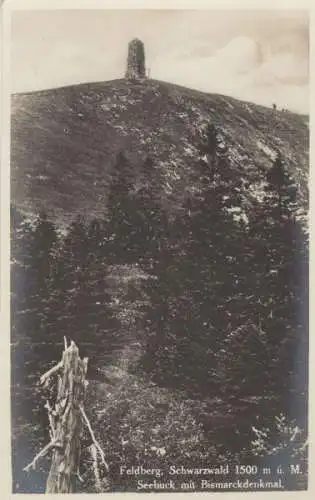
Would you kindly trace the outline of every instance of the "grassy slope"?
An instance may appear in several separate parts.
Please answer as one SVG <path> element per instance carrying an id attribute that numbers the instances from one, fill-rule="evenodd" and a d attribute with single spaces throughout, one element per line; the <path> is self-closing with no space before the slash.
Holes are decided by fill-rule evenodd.
<path id="1" fill-rule="evenodd" d="M 149 155 L 156 158 L 168 180 L 170 188 L 181 194 L 189 184 L 196 155 L 196 128 L 207 119 L 219 126 L 230 148 L 231 159 L 237 170 L 252 185 L 246 194 L 248 200 L 252 196 L 256 196 L 263 170 L 269 166 L 272 156 L 277 148 L 285 155 L 301 186 L 302 195 L 306 199 L 308 160 L 308 127 L 306 118 L 289 112 L 273 111 L 271 109 L 219 95 L 202 93 L 172 84 L 151 80 L 142 84 L 121 79 L 102 83 L 85 84 L 12 96 L 12 200 L 19 206 L 30 211 L 44 207 L 53 210 L 58 219 L 65 219 L 77 212 L 85 213 L 90 216 L 103 214 L 110 169 L 119 150 L 125 150 L 136 165 L 138 159 Z"/>

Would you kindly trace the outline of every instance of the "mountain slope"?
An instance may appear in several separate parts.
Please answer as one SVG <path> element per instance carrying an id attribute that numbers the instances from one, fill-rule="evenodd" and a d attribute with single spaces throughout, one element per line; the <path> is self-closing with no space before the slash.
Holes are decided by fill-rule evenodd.
<path id="1" fill-rule="evenodd" d="M 43 207 L 52 211 L 59 220 L 71 219 L 77 213 L 85 213 L 88 217 L 103 214 L 105 209 L 106 191 L 111 170 L 118 152 L 123 150 L 135 166 L 147 156 L 152 157 L 160 167 L 167 180 L 168 189 L 179 201 L 190 182 L 194 163 L 197 159 L 196 134 L 199 128 L 208 119 L 219 128 L 229 148 L 231 161 L 239 173 L 250 185 L 245 195 L 248 200 L 258 196 L 265 169 L 269 167 L 277 149 L 282 153 L 300 185 L 300 191 L 303 201 L 307 199 L 308 149 L 308 130 L 307 117 L 286 111 L 278 111 L 220 95 L 206 94 L 163 82 L 149 80 L 143 83 L 121 79 L 102 83 L 85 84 L 12 96 L 11 151 L 11 183 L 12 201 L 24 211 L 33 212 Z"/>

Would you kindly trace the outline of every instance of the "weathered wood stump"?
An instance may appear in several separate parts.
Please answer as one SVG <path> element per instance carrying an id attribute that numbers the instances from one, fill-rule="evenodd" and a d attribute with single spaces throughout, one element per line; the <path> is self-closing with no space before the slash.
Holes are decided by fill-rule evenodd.
<path id="1" fill-rule="evenodd" d="M 108 482 L 101 477 L 99 465 L 104 471 L 108 472 L 109 468 L 103 451 L 96 438 L 83 406 L 87 383 L 86 378 L 88 359 L 80 360 L 78 347 L 72 341 L 68 347 L 65 338 L 65 348 L 60 362 L 41 377 L 40 384 L 49 387 L 53 378 L 57 377 L 57 385 L 53 387 L 55 393 L 46 403 L 50 428 L 49 431 L 51 440 L 24 469 L 28 472 L 35 469 L 39 459 L 47 455 L 49 451 L 53 452 L 51 466 L 46 485 L 46 493 L 75 493 L 77 481 L 84 482 L 79 472 L 81 449 L 81 440 L 83 428 L 83 423 L 86 427 L 92 442 L 89 449 L 93 462 L 93 470 L 95 478 L 95 487 L 98 492 L 108 490 Z"/>
<path id="2" fill-rule="evenodd" d="M 55 444 L 52 459 L 51 467 L 46 486 L 46 493 L 70 493 L 74 492 L 78 475 L 80 456 L 80 442 L 82 430 L 82 415 L 81 410 L 84 401 L 86 384 L 85 379 L 87 368 L 87 359 L 81 360 L 79 356 L 79 350 L 73 341 L 70 345 L 63 353 L 62 362 L 62 375 L 59 374 L 57 400 L 50 416 L 52 440 Z"/>

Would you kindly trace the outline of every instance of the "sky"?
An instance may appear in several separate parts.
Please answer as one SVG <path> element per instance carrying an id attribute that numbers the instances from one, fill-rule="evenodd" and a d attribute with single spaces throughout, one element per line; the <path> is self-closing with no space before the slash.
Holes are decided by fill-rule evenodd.
<path id="1" fill-rule="evenodd" d="M 145 44 L 146 64 L 152 78 L 172 82 L 207 92 L 219 93 L 269 106 L 276 102 L 277 106 L 303 113 L 309 113 L 309 23 L 307 10 L 224 11 L 202 10 L 91 10 L 15 11 L 12 16 L 11 35 L 11 87 L 13 92 L 33 91 L 78 83 L 102 81 L 124 77 L 128 42 L 135 37 L 140 38 Z"/>

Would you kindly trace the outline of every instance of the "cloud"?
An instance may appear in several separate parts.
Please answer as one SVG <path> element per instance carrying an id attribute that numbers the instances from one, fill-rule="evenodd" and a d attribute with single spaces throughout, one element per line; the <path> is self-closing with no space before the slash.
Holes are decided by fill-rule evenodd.
<path id="1" fill-rule="evenodd" d="M 157 59 L 152 69 L 157 78 L 172 81 L 204 91 L 224 94 L 270 106 L 275 101 L 279 107 L 288 107 L 295 111 L 308 112 L 308 58 L 302 58 L 291 52 L 264 53 L 260 43 L 253 38 L 237 36 L 230 40 L 222 47 L 207 56 L 202 55 L 196 56 L 192 59 L 188 57 L 183 58 L 181 53 L 172 52 Z M 198 55 L 198 47 L 194 47 L 194 53 Z"/>
<path id="2" fill-rule="evenodd" d="M 232 39 L 221 49 L 217 51 L 214 57 L 219 65 L 220 64 L 228 65 L 232 71 L 240 73 L 249 71 L 259 63 L 260 55 L 259 44 L 254 40 L 252 38 L 239 36 Z"/>
<path id="3" fill-rule="evenodd" d="M 199 82 L 199 86 L 203 86 L 214 82 L 223 83 L 223 79 L 227 76 L 234 76 L 252 71 L 257 65 L 259 61 L 259 46 L 255 41 L 247 37 L 238 37 L 231 40 L 227 44 L 211 54 L 207 56 L 201 52 L 204 47 L 198 49 L 198 46 L 194 48 L 194 58 L 189 57 L 188 53 L 183 58 L 183 48 L 179 51 L 174 50 L 162 55 L 154 61 L 154 70 L 157 74 L 166 75 L 176 74 L 178 78 L 186 78 L 190 81 Z"/>
<path id="4" fill-rule="evenodd" d="M 297 83 L 305 84 L 308 80 L 308 60 L 305 58 L 301 58 L 296 54 L 288 52 L 279 52 L 268 59 L 263 63 L 259 69 L 257 76 L 268 83 L 270 81 L 276 80 L 285 84 L 299 84 Z"/>

